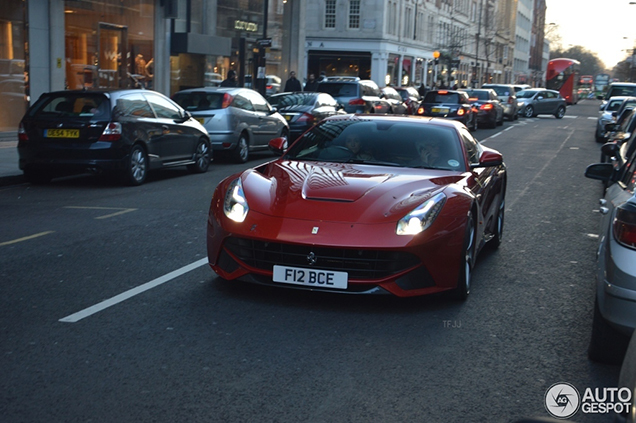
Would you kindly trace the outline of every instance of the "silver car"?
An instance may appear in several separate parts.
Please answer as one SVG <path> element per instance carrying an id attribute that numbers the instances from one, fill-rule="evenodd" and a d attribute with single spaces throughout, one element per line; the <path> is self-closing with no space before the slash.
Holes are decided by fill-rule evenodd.
<path id="1" fill-rule="evenodd" d="M 606 142 L 607 139 L 604 134 L 607 132 L 606 125 L 617 122 L 618 112 L 626 99 L 633 98 L 634 100 L 630 107 L 633 107 L 636 103 L 636 97 L 617 96 L 611 98 L 602 104 L 599 109 L 600 113 L 597 122 L 596 133 L 595 137 L 597 142 Z"/>
<path id="2" fill-rule="evenodd" d="M 246 88 L 220 88 L 206 87 L 184 90 L 176 93 L 173 98 L 179 105 L 191 113 L 193 117 L 203 124 L 209 135 L 213 149 L 229 153 L 237 162 L 244 163 L 248 160 L 250 152 L 258 150 L 267 150 L 269 141 L 277 137 L 287 137 L 289 133 L 289 128 L 285 119 L 269 104 L 265 98 L 256 91 Z"/>
<path id="3" fill-rule="evenodd" d="M 534 117 L 540 114 L 553 114 L 557 119 L 561 119 L 565 114 L 567 106 L 566 100 L 562 97 L 558 91 L 538 88 L 523 90 L 517 93 L 517 98 L 519 109 L 519 114 L 527 118 Z"/>
<path id="4" fill-rule="evenodd" d="M 601 217 L 597 255 L 596 278 L 596 296 L 591 339 L 588 354 L 591 359 L 604 362 L 619 364 L 626 348 L 629 336 L 636 327 L 636 195 L 636 134 L 632 134 L 628 142 L 619 145 L 614 143 L 605 144 L 602 148 L 607 156 L 612 157 L 612 163 L 592 164 L 586 169 L 585 176 L 594 179 L 598 179 L 610 184 L 600 202 L 600 213 Z"/>
<path id="5" fill-rule="evenodd" d="M 510 84 L 499 84 L 490 83 L 486 84 L 482 84 L 482 88 L 490 88 L 494 90 L 497 94 L 499 100 L 504 108 L 504 115 L 507 119 L 512 120 L 518 119 L 518 107 L 515 87 Z"/>

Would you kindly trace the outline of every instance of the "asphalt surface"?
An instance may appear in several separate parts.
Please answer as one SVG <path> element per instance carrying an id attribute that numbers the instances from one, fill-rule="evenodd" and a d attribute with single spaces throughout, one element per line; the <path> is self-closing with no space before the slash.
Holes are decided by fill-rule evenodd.
<path id="1" fill-rule="evenodd" d="M 586 355 L 592 320 L 598 199 L 602 192 L 601 184 L 583 177 L 585 166 L 599 159 L 599 145 L 593 140 L 598 104 L 596 100 L 569 107 L 564 120 L 548 116 L 509 122 L 494 130 L 478 130 L 474 135 L 486 145 L 502 152 L 509 170 L 504 241 L 498 251 L 486 251 L 478 257 L 470 299 L 461 304 L 442 296 L 407 299 L 324 294 L 262 287 L 220 280 L 205 264 L 205 227 L 210 198 L 219 180 L 247 166 L 215 161 L 207 174 L 193 175 L 177 169 L 155 174 L 141 187 L 124 187 L 85 177 L 59 179 L 41 187 L 19 183 L 0 188 L 0 421 L 5 422 L 428 422 L 512 422 L 527 416 L 548 417 L 543 398 L 550 385 L 566 381 L 579 389 L 617 386 L 619 367 L 589 362 Z M 78 313 L 142 287 L 149 288 L 76 320 Z M 571 419 L 577 422 L 609 422 L 610 416 L 579 413 Z M 269 158 L 262 156 L 248 162 L 251 167 Z"/>

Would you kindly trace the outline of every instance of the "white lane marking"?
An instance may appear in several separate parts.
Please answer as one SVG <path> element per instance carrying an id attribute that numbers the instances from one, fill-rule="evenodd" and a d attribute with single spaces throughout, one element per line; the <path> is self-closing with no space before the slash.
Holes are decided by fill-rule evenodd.
<path id="1" fill-rule="evenodd" d="M 85 309 L 58 320 L 61 322 L 74 323 L 133 297 L 137 295 L 178 277 L 208 263 L 208 258 L 204 258 L 185 266 L 137 287 L 124 292 Z"/>
<path id="2" fill-rule="evenodd" d="M 575 115 L 574 116 L 570 115 L 566 115 L 562 117 L 564 118 L 575 119 L 579 117 Z"/>
<path id="3" fill-rule="evenodd" d="M 589 117 L 586 119 L 593 120 L 598 120 L 598 117 Z"/>
<path id="4" fill-rule="evenodd" d="M 102 210 L 121 210 L 119 211 L 108 215 L 98 216 L 93 219 L 104 219 L 116 216 L 130 212 L 139 210 L 136 208 L 130 208 L 126 209 L 124 208 L 102 207 L 94 207 L 74 206 L 67 206 L 63 208 L 70 209 L 79 209 Z"/>
<path id="5" fill-rule="evenodd" d="M 43 232 L 13 240 L 0 243 L 0 246 L 10 245 L 39 237 L 50 234 L 56 232 L 54 231 L 47 231 Z"/>

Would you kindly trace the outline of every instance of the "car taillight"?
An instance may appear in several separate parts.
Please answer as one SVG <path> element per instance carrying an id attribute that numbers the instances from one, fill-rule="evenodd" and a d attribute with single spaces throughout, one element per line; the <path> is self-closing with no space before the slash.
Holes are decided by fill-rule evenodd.
<path id="1" fill-rule="evenodd" d="M 615 218 L 613 224 L 613 230 L 615 239 L 621 244 L 630 248 L 636 248 L 636 206 L 628 204 L 617 208 Z"/>
<path id="2" fill-rule="evenodd" d="M 274 87 L 271 85 L 266 85 L 266 89 L 269 90 L 270 90 Z"/>
<path id="3" fill-rule="evenodd" d="M 419 107 L 417 110 L 417 114 L 421 114 L 420 115 L 424 114 L 425 110 L 425 108 L 423 107 Z"/>
<path id="4" fill-rule="evenodd" d="M 491 110 L 493 109 L 493 105 L 491 104 L 485 104 L 481 105 L 480 109 L 483 110 Z"/>
<path id="5" fill-rule="evenodd" d="M 100 136 L 99 141 L 112 142 L 120 140 L 122 135 L 122 127 L 121 123 L 115 122 L 110 122 L 106 127 Z"/>
<path id="6" fill-rule="evenodd" d="M 512 97 L 508 97 L 508 101 L 506 101 L 510 104 L 514 103 L 513 102 L 513 101 Z"/>
<path id="7" fill-rule="evenodd" d="M 225 108 L 226 108 L 230 106 L 232 102 L 234 97 L 228 93 L 225 93 L 223 97 L 222 106 L 220 107 Z"/>
<path id="8" fill-rule="evenodd" d="M 297 118 L 296 122 L 306 122 L 310 124 L 313 124 L 315 120 L 315 116 L 312 115 L 308 113 L 303 113 Z"/>
<path id="9" fill-rule="evenodd" d="M 459 116 L 463 116 L 466 112 L 467 111 L 462 108 L 460 108 L 459 110 L 458 108 L 457 115 Z"/>
<path id="10" fill-rule="evenodd" d="M 29 139 L 23 124 L 21 123 L 20 123 L 18 131 L 18 140 L 24 142 L 29 140 Z"/>
<path id="11" fill-rule="evenodd" d="M 348 102 L 349 105 L 364 105 L 365 103 L 365 101 L 361 98 L 356 98 L 358 99 L 353 99 Z"/>

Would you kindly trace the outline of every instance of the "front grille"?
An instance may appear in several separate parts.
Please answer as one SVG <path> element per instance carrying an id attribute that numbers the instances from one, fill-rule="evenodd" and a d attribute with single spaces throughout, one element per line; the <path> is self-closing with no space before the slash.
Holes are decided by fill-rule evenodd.
<path id="1" fill-rule="evenodd" d="M 313 267 L 317 269 L 347 272 L 349 279 L 362 280 L 376 280 L 393 275 L 417 265 L 419 261 L 417 257 L 409 253 L 392 251 L 325 247 L 321 247 L 270 242 L 230 237 L 225 241 L 225 248 L 241 261 L 247 265 L 261 270 L 272 271 L 274 265 L 279 265 L 297 267 Z M 308 257 L 313 252 L 317 261 L 311 266 Z"/>

